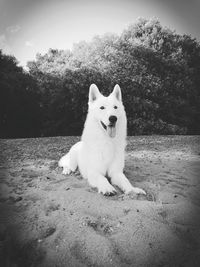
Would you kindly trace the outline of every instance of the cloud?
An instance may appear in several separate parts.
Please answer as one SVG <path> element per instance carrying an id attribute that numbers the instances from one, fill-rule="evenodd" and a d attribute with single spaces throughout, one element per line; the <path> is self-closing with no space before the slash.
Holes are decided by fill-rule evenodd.
<path id="1" fill-rule="evenodd" d="M 26 41 L 25 44 L 25 46 L 30 47 L 34 47 L 34 43 L 31 41 Z"/>
<path id="2" fill-rule="evenodd" d="M 13 25 L 6 28 L 6 30 L 7 32 L 12 34 L 17 33 L 20 29 L 21 31 L 21 27 L 18 25 Z"/>

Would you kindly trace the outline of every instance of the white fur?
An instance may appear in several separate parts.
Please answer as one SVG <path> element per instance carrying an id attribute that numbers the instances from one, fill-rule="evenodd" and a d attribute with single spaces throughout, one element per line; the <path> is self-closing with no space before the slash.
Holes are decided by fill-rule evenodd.
<path id="1" fill-rule="evenodd" d="M 96 85 L 93 84 L 90 86 L 88 108 L 88 113 L 82 136 L 81 141 L 72 146 L 69 152 L 59 160 L 59 166 L 63 168 L 63 174 L 68 174 L 75 171 L 78 166 L 81 175 L 90 182 L 89 183 L 92 187 L 96 187 L 100 193 L 107 194 L 115 193 L 116 191 L 113 185 L 117 186 L 126 193 L 128 193 L 132 191 L 138 194 L 146 194 L 145 191 L 139 188 L 133 187 L 123 173 L 124 163 L 124 157 L 126 141 L 126 133 L 127 121 L 125 112 L 121 97 L 121 91 L 119 85 L 116 85 L 112 93 L 107 97 L 103 96 L 99 91 Z M 109 128 L 109 116 L 114 116 L 118 118 L 114 128 Z M 109 133 L 108 129 L 114 129 L 113 135 Z M 111 177 L 111 184 L 110 184 L 105 176 Z M 102 123 L 107 127 L 105 131 Z M 104 109 L 101 108 L 103 105 Z"/>

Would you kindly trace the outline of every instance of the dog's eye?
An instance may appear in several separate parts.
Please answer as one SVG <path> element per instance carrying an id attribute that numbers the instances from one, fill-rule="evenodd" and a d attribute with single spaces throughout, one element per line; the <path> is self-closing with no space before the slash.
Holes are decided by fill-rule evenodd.
<path id="1" fill-rule="evenodd" d="M 119 107 L 115 106 L 114 105 L 114 109 L 117 109 Z"/>
<path id="2" fill-rule="evenodd" d="M 100 107 L 101 111 L 102 110 L 106 108 L 103 106 Z"/>

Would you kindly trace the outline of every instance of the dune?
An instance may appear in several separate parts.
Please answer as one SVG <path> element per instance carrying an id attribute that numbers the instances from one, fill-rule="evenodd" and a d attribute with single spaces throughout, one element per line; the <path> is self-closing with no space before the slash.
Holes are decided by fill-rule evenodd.
<path id="1" fill-rule="evenodd" d="M 155 267 L 167 266 L 196 267 L 200 265 L 200 136 L 143 136 L 141 137 L 128 137 L 127 144 L 125 173 L 133 185 L 142 188 L 147 192 L 147 196 L 125 195 L 117 187 L 117 195 L 110 197 L 103 196 L 89 186 L 86 180 L 82 179 L 78 171 L 74 174 L 63 176 L 57 164 L 59 158 L 80 138 L 76 137 L 61 137 L 1 140 L 0 181 L 0 266 L 62 266 L 112 266 L 118 267 L 132 266 L 136 267 L 151 266 Z"/>

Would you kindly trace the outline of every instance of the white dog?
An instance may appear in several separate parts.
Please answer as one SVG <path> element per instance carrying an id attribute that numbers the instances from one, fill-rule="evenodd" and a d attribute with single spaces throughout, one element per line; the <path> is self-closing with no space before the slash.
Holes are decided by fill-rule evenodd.
<path id="1" fill-rule="evenodd" d="M 115 85 L 113 92 L 107 97 L 103 96 L 99 91 L 96 85 L 92 84 L 89 91 L 88 113 L 82 136 L 81 141 L 72 146 L 72 147 L 68 153 L 60 159 L 59 166 L 63 168 L 63 174 L 68 174 L 75 171 L 78 167 L 82 176 L 87 179 L 90 185 L 97 188 L 99 192 L 108 195 L 112 195 L 116 193 L 116 191 L 113 185 L 117 186 L 126 193 L 133 192 L 140 194 L 146 194 L 144 190 L 136 187 L 133 187 L 123 173 L 126 141 L 126 131 L 127 121 L 125 111 L 122 102 L 121 91 L 119 85 Z M 106 176 L 110 178 L 111 184 L 106 177 Z"/>

